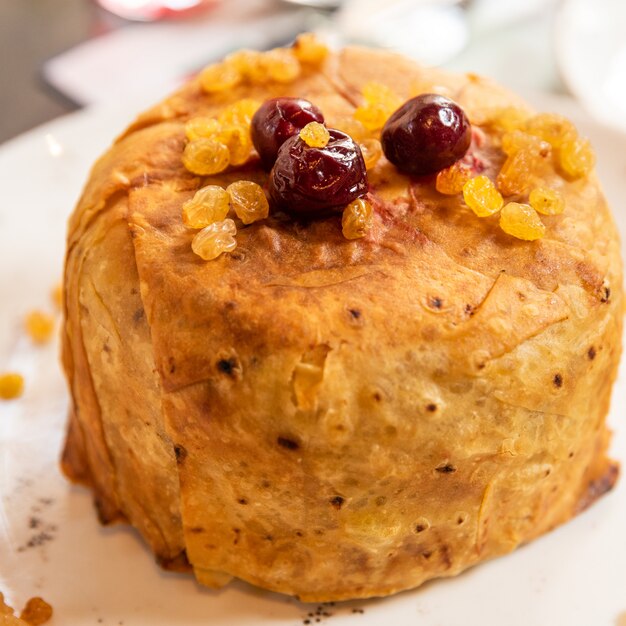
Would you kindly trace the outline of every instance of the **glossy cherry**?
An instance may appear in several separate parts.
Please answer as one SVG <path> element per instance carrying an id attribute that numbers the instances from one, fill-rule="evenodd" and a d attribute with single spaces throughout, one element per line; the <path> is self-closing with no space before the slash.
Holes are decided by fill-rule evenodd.
<path id="1" fill-rule="evenodd" d="M 410 174 L 419 175 L 432 174 L 450 166 L 465 155 L 471 143 L 471 124 L 461 107 L 451 100 L 443 96 L 435 94 L 422 94 L 409 100 L 390 117 L 383 128 L 381 139 L 386 158 L 402 171 Z"/>
<path id="2" fill-rule="evenodd" d="M 310 122 L 324 123 L 324 117 L 321 111 L 309 101 L 299 98 L 280 97 L 265 101 L 254 114 L 251 124 L 251 135 L 253 143 L 261 159 L 263 166 L 267 169 L 271 169 L 277 157 L 278 150 L 286 140 L 295 135 Z"/>
<path id="3" fill-rule="evenodd" d="M 359 146 L 346 134 L 337 130 L 329 129 L 330 141 L 324 148 L 314 148 L 309 146 L 297 135 L 287 140 L 280 149 L 269 179 L 269 191 L 274 207 L 296 216 L 308 218 L 325 215 L 334 210 L 342 210 L 348 204 L 368 191 L 366 168 Z"/>

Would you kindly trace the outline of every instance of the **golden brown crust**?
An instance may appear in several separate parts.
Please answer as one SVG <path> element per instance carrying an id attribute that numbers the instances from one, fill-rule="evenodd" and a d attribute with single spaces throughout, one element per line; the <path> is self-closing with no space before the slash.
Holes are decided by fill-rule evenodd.
<path id="1" fill-rule="evenodd" d="M 499 233 L 492 218 L 479 220 L 456 198 L 442 198 L 428 181 L 412 182 L 383 160 L 370 176 L 377 221 L 367 240 L 345 241 L 337 217 L 302 225 L 276 215 L 239 231 L 237 251 L 206 264 L 190 251 L 191 235 L 180 219 L 181 204 L 202 184 L 266 179 L 255 165 L 202 181 L 182 168 L 183 122 L 195 114 L 211 115 L 238 98 L 294 95 L 309 98 L 325 111 L 328 123 L 353 111 L 362 84 L 373 79 L 387 84 L 405 98 L 413 88 L 448 90 L 477 121 L 486 109 L 519 101 L 488 81 L 426 70 L 388 53 L 349 49 L 330 59 L 322 73 L 311 71 L 292 85 L 234 89 L 228 96 L 208 97 L 195 81 L 141 117 L 97 164 L 70 224 L 66 273 L 66 323 L 64 360 L 75 406 L 63 464 L 72 478 L 89 482 L 111 517 L 117 512 L 138 527 L 162 562 L 181 562 L 183 549 L 200 582 L 217 587 L 233 576 L 311 601 L 384 595 L 415 586 L 432 577 L 454 575 L 474 563 L 506 552 L 567 520 L 615 480 L 614 464 L 605 457 L 609 435 L 604 424 L 621 349 L 622 315 L 622 268 L 614 224 L 595 178 L 567 183 L 555 175 L 547 182 L 565 194 L 566 214 L 545 218 L 549 236 L 535 243 L 519 242 Z M 493 173 L 503 158 L 486 137 L 474 148 Z"/>

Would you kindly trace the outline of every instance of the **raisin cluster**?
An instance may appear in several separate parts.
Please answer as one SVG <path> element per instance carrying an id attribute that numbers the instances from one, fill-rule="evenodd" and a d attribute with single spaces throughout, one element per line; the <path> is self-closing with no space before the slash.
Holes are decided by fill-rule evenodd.
<path id="1" fill-rule="evenodd" d="M 279 97 L 261 103 L 246 97 L 225 108 L 218 118 L 194 117 L 185 124 L 186 144 L 182 160 L 188 171 L 200 176 L 210 176 L 247 163 L 257 156 L 269 173 L 266 189 L 251 181 L 237 181 L 225 189 L 214 184 L 203 187 L 183 205 L 183 221 L 187 227 L 199 230 L 192 241 L 193 252 L 208 260 L 235 249 L 237 228 L 233 216 L 244 226 L 267 217 L 271 208 L 307 220 L 342 212 L 342 231 L 346 239 L 363 238 L 374 224 L 375 210 L 369 198 L 368 172 L 386 161 L 410 176 L 433 177 L 436 190 L 446 196 L 462 196 L 466 206 L 480 218 L 498 215 L 501 230 L 521 240 L 534 241 L 544 236 L 547 228 L 540 217 L 561 215 L 566 207 L 560 191 L 544 184 L 555 172 L 568 182 L 590 175 L 595 159 L 592 148 L 569 120 L 554 114 L 531 115 L 522 109 L 509 107 L 493 111 L 481 121 L 505 156 L 497 175 L 489 177 L 475 165 L 476 157 L 472 150 L 472 125 L 459 104 L 437 93 L 421 93 L 405 102 L 387 86 L 376 82 L 364 85 L 360 103 L 351 116 L 337 117 L 329 127 L 320 109 L 303 98 Z M 288 83 L 298 78 L 304 67 L 321 65 L 328 54 L 327 47 L 310 34 L 300 35 L 292 47 L 262 53 L 243 50 L 204 70 L 199 78 L 206 93 L 218 94 L 248 83 Z M 423 178 L 421 182 L 428 185 L 433 178 Z"/>

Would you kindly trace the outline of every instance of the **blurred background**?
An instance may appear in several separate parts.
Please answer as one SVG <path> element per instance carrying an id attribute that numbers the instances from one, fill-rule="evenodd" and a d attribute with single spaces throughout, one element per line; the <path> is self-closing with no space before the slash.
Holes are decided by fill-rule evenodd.
<path id="1" fill-rule="evenodd" d="M 626 0 L 174 0 L 0 0 L 0 143 L 48 120 L 87 106 L 127 106 L 134 112 L 167 93 L 200 67 L 239 47 L 267 48 L 291 42 L 296 34 L 307 29 L 318 32 L 334 45 L 354 42 L 396 49 L 423 62 L 488 75 L 532 98 L 531 93 L 571 95 L 597 120 L 626 131 Z"/>

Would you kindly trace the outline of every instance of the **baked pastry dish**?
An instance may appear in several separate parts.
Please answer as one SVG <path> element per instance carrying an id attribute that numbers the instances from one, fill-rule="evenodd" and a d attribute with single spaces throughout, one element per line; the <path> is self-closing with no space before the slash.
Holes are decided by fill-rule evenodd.
<path id="1" fill-rule="evenodd" d="M 618 466 L 606 456 L 609 434 L 605 422 L 621 349 L 622 272 L 617 231 L 593 170 L 593 151 L 568 120 L 552 114 L 536 114 L 513 95 L 484 78 L 427 69 L 387 52 L 352 47 L 333 54 L 311 36 L 302 36 L 292 48 L 262 53 L 242 51 L 207 69 L 171 97 L 139 117 L 96 164 L 69 225 L 65 283 L 64 363 L 73 402 L 62 466 L 69 478 L 91 487 L 102 523 L 126 521 L 138 529 L 164 567 L 192 570 L 199 582 L 217 588 L 234 577 L 311 602 L 392 594 L 505 553 L 570 519 L 614 485 Z"/>

